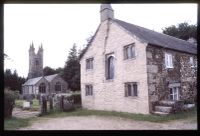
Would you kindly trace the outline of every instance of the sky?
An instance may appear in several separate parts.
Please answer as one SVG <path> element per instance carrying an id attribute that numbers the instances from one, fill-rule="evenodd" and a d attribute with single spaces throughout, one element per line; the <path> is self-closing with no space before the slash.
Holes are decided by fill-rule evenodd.
<path id="1" fill-rule="evenodd" d="M 82 49 L 87 42 L 85 41 L 89 36 L 94 34 L 100 23 L 100 4 L 4 4 L 4 52 L 9 56 L 9 60 L 4 60 L 4 70 L 7 69 L 16 70 L 19 76 L 27 77 L 28 73 L 29 56 L 28 51 L 31 43 L 33 42 L 36 53 L 42 42 L 44 52 L 43 63 L 43 67 L 48 66 L 52 68 L 64 67 L 68 54 L 74 43 L 76 44 L 78 49 Z M 197 4 L 111 4 L 114 11 L 114 18 L 140 26 L 159 32 L 162 32 L 163 28 L 180 23 L 187 22 L 190 24 L 197 24 Z"/>

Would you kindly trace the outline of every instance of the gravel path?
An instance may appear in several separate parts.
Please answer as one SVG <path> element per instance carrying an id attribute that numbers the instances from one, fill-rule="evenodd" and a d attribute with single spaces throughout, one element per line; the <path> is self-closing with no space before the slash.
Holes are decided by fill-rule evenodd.
<path id="1" fill-rule="evenodd" d="M 177 130 L 196 130 L 197 128 L 197 122 L 193 119 L 180 120 L 172 121 L 164 123 L 156 123 L 144 121 L 137 121 L 129 119 L 122 118 L 116 117 L 112 117 L 92 116 L 86 116 L 76 117 L 71 116 L 72 117 L 47 118 L 43 118 L 40 120 L 34 121 L 31 126 L 23 128 L 18 129 L 21 130 L 168 130 L 168 129 L 172 130 L 176 129 Z"/>

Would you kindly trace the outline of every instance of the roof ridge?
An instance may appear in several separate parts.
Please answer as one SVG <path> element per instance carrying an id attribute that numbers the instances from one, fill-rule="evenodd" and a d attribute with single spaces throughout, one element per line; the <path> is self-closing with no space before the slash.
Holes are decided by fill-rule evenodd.
<path id="1" fill-rule="evenodd" d="M 171 38 L 185 42 L 190 43 L 188 44 L 193 44 L 185 40 L 175 37 L 162 33 L 149 29 L 144 27 L 140 26 L 127 22 L 117 19 L 114 19 L 115 22 L 115 20 L 120 21 L 124 23 L 126 23 L 130 25 L 135 25 L 133 26 L 139 27 L 148 31 L 155 32 L 153 33 L 161 34 L 165 36 L 167 36 Z"/>

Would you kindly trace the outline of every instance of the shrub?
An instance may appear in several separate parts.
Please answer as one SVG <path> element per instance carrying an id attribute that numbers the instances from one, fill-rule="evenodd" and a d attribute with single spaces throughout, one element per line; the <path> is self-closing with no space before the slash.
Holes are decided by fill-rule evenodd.
<path id="1" fill-rule="evenodd" d="M 7 118 L 12 117 L 12 113 L 15 102 L 15 95 L 13 91 L 10 91 L 6 89 L 4 91 L 4 118 Z"/>
<path id="2" fill-rule="evenodd" d="M 20 99 L 20 92 L 17 90 L 15 90 L 14 93 L 16 99 Z"/>

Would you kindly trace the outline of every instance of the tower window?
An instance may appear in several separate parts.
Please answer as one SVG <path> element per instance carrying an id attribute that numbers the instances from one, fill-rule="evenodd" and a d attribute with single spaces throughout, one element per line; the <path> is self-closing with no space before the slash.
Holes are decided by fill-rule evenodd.
<path id="1" fill-rule="evenodd" d="M 39 65 L 39 61 L 37 59 L 35 62 L 36 65 Z"/>

